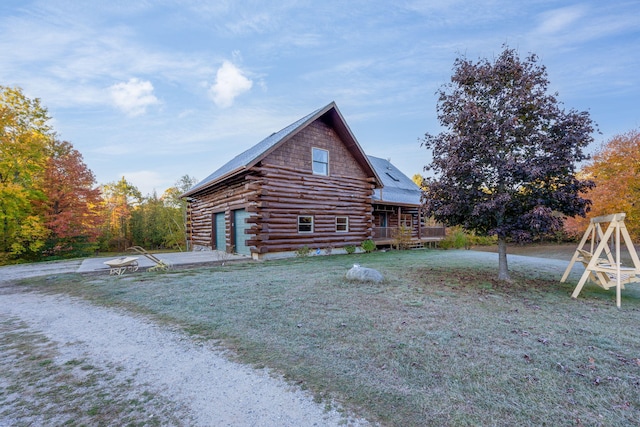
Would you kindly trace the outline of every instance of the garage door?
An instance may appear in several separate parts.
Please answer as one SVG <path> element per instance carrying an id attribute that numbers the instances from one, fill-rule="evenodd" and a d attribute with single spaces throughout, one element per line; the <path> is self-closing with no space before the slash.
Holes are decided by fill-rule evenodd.
<path id="1" fill-rule="evenodd" d="M 222 251 L 226 251 L 226 234 L 225 213 L 221 212 L 215 214 L 215 241 L 216 249 Z"/>
<path id="2" fill-rule="evenodd" d="M 250 228 L 250 224 L 246 223 L 245 219 L 249 218 L 249 214 L 246 210 L 243 209 L 234 211 L 234 228 L 235 246 L 236 244 L 235 252 L 245 255 L 250 255 L 250 251 L 249 247 L 246 242 L 246 241 L 252 237 L 244 232 Z"/>

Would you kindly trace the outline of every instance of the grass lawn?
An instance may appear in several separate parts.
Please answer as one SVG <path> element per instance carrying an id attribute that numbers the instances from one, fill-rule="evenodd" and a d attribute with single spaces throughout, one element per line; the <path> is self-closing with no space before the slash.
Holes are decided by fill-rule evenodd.
<path id="1" fill-rule="evenodd" d="M 497 257 L 473 251 L 411 251 L 305 258 L 156 273 L 137 273 L 120 277 L 63 275 L 53 279 L 32 279 L 24 283 L 41 291 L 73 294 L 101 304 L 121 306 L 183 327 L 200 339 L 215 339 L 234 351 L 239 360 L 259 366 L 268 366 L 304 388 L 312 390 L 319 399 L 335 399 L 374 421 L 393 426 L 436 425 L 579 425 L 640 425 L 640 287 L 623 290 L 622 309 L 615 308 L 615 294 L 588 284 L 576 301 L 569 297 L 579 277 L 573 275 L 569 283 L 559 284 L 565 264 L 539 259 L 536 264 L 510 257 L 511 284 L 497 283 Z M 348 268 L 354 263 L 380 270 L 386 278 L 383 284 L 350 283 L 343 278 Z"/>

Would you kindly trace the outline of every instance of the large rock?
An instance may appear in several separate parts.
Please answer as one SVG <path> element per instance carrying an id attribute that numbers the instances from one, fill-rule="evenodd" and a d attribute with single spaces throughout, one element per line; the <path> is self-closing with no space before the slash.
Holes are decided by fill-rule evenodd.
<path id="1" fill-rule="evenodd" d="M 354 265 L 346 274 L 346 278 L 349 280 L 365 282 L 381 283 L 384 279 L 382 274 L 376 270 L 371 268 L 362 267 L 358 264 L 354 264 Z"/>

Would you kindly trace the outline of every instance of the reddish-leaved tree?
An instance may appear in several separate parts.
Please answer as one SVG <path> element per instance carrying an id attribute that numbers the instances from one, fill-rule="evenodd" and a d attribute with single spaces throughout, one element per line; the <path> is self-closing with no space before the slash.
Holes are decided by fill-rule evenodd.
<path id="1" fill-rule="evenodd" d="M 493 62 L 482 60 L 476 63 L 463 58 L 456 59 L 451 83 L 440 89 L 437 109 L 439 121 L 446 130 L 438 135 L 425 134 L 424 146 L 432 152 L 433 162 L 424 169 L 434 171 L 436 176 L 425 181 L 424 201 L 427 213 L 447 225 L 461 225 L 480 234 L 497 236 L 499 251 L 499 279 L 508 281 L 507 241 L 527 241 L 538 235 L 557 232 L 562 226 L 561 214 L 569 216 L 585 215 L 590 202 L 580 195 L 592 186 L 592 182 L 577 178 L 575 164 L 588 158 L 582 150 L 592 141 L 593 124 L 588 112 L 564 111 L 554 95 L 547 93 L 549 83 L 545 67 L 540 65 L 534 54 L 522 61 L 514 50 L 506 48 Z"/>
<path id="2" fill-rule="evenodd" d="M 45 171 L 43 183 L 43 191 L 46 197 L 44 208 L 45 225 L 50 231 L 50 235 L 46 250 L 49 255 L 72 251 L 87 250 L 95 243 L 100 232 L 101 218 L 101 198 L 100 191 L 97 187 L 94 175 L 84 162 L 81 154 L 68 142 L 54 141 Z"/>

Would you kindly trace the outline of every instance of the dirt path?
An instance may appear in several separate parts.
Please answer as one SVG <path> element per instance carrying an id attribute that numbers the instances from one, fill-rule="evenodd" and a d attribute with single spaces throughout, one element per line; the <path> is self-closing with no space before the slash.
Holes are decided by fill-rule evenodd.
<path id="1" fill-rule="evenodd" d="M 258 370 L 226 360 L 223 352 L 209 344 L 196 343 L 181 332 L 158 325 L 140 316 L 133 316 L 122 311 L 102 308 L 64 296 L 53 296 L 34 293 L 24 293 L 5 286 L 0 293 L 0 321 L 6 322 L 10 319 L 20 319 L 27 324 L 30 332 L 41 333 L 57 345 L 56 363 L 61 366 L 74 360 L 88 360 L 97 366 L 112 366 L 122 378 L 134 378 L 137 384 L 152 385 L 153 390 L 180 407 L 186 407 L 191 421 L 185 421 L 185 425 L 218 426 L 299 426 L 366 425 L 362 420 L 346 420 L 336 409 L 326 412 L 324 406 L 314 402 L 311 396 L 270 375 L 266 370 Z M 0 415 L 0 425 L 12 425 L 19 420 L 3 419 Z"/>
<path id="2" fill-rule="evenodd" d="M 78 260 L 62 261 L 46 262 L 22 264 L 4 266 L 0 266 L 0 284 L 3 282 L 7 282 L 24 278 L 43 276 L 76 272 L 83 260 L 79 259 Z"/>

